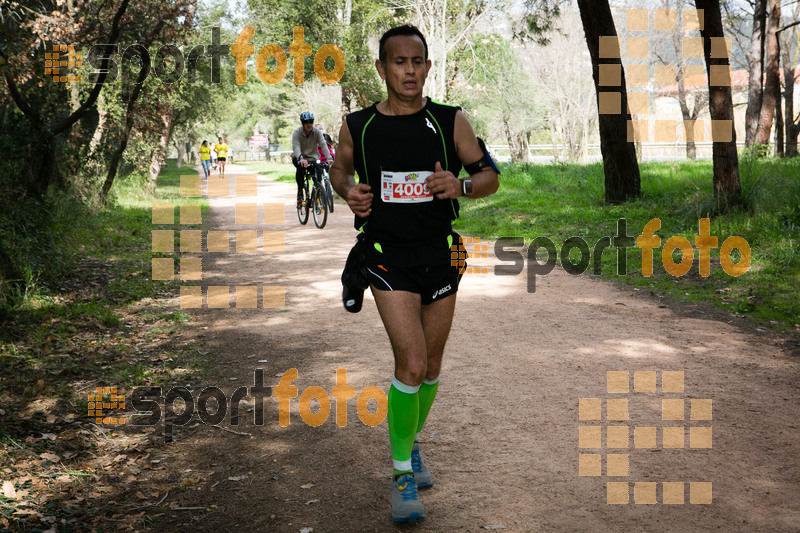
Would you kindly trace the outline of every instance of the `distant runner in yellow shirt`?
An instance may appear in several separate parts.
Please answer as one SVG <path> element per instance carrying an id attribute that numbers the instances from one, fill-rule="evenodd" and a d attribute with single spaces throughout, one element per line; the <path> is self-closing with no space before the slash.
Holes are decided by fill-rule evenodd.
<path id="1" fill-rule="evenodd" d="M 201 163 L 204 173 L 204 179 L 207 179 L 210 173 L 211 169 L 211 149 L 208 144 L 207 140 L 203 140 L 202 144 L 198 151 L 200 158 Z"/>
<path id="2" fill-rule="evenodd" d="M 219 167 L 219 171 L 220 176 L 224 176 L 225 165 L 227 157 L 228 145 L 224 142 L 222 137 L 218 137 L 218 143 L 214 147 L 217 153 L 217 159 Z M 225 135 L 223 132 L 223 136 Z"/>

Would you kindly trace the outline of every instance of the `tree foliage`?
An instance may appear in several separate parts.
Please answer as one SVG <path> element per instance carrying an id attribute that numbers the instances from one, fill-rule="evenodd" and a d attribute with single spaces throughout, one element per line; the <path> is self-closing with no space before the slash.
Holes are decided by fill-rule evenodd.
<path id="1" fill-rule="evenodd" d="M 459 65 L 460 75 L 451 92 L 452 100 L 461 104 L 477 121 L 476 129 L 483 129 L 482 135 L 507 140 L 513 162 L 527 161 L 529 138 L 532 132 L 543 125 L 540 111 L 536 103 L 538 99 L 530 73 L 526 69 L 523 57 L 513 43 L 499 35 L 474 35 L 469 44 L 455 59 L 454 63 Z"/>

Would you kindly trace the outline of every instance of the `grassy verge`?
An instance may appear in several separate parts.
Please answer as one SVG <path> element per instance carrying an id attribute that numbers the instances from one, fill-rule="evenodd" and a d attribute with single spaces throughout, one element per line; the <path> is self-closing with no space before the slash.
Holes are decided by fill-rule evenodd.
<path id="1" fill-rule="evenodd" d="M 0 492 L 0 530 L 102 530 L 101 522 L 112 518 L 121 523 L 119 501 L 137 502 L 131 493 L 144 487 L 135 480 L 145 463 L 148 445 L 146 428 L 130 428 L 97 423 L 87 416 L 89 396 L 98 387 L 118 387 L 127 392 L 137 386 L 193 385 L 210 370 L 212 358 L 202 349 L 202 342 L 185 334 L 182 325 L 192 319 L 172 302 L 178 293 L 180 281 L 152 281 L 151 260 L 155 257 L 174 257 L 178 254 L 152 252 L 152 229 L 177 229 L 181 219 L 178 204 L 200 204 L 201 213 L 207 213 L 208 206 L 202 198 L 181 198 L 179 192 L 180 175 L 197 173 L 189 168 L 168 168 L 160 175 L 157 189 L 153 192 L 147 179 L 133 176 L 120 177 L 113 187 L 110 207 L 92 209 L 72 204 L 67 217 L 52 222 L 62 228 L 54 253 L 64 260 L 57 276 L 44 276 L 36 291 L 17 306 L 5 309 L 0 319 L 0 483 L 14 489 Z M 174 203 L 174 224 L 152 224 L 152 203 Z M 146 484 L 147 500 L 160 484 Z M 147 514 L 142 512 L 130 519 L 147 523 Z M 175 230 L 175 252 L 179 250 L 178 234 Z"/>
<path id="2" fill-rule="evenodd" d="M 800 301 L 796 297 L 796 286 L 800 273 L 800 160 L 757 160 L 742 158 L 741 179 L 746 206 L 723 216 L 709 216 L 712 204 L 712 170 L 711 161 L 641 164 L 642 197 L 621 205 L 606 205 L 603 201 L 603 174 L 601 165 L 513 165 L 504 166 L 499 193 L 485 199 L 463 202 L 457 228 L 467 234 L 494 239 L 504 236 L 524 236 L 526 246 L 536 237 L 545 236 L 552 240 L 558 250 L 569 237 L 582 237 L 591 251 L 600 237 L 616 236 L 618 220 L 626 220 L 628 236 L 638 237 L 648 220 L 659 217 L 662 227 L 656 232 L 663 245 L 670 236 L 684 236 L 693 246 L 700 218 L 711 217 L 711 234 L 717 237 L 719 246 L 730 236 L 737 235 L 747 240 L 753 254 L 750 270 L 738 277 L 729 276 L 719 264 L 719 247 L 712 249 L 711 276 L 701 277 L 698 272 L 699 252 L 694 249 L 694 264 L 686 275 L 674 278 L 663 267 L 660 247 L 653 252 L 654 273 L 649 278 L 642 275 L 642 251 L 633 244 L 627 252 L 627 273 L 617 274 L 617 251 L 611 247 L 602 252 L 602 276 L 682 299 L 706 301 L 735 313 L 750 316 L 777 329 L 797 329 Z M 580 258 L 579 250 L 572 250 L 570 260 L 577 263 Z M 680 252 L 675 252 L 672 260 L 680 262 Z M 739 253 L 734 250 L 732 260 L 739 261 Z"/>
<path id="3" fill-rule="evenodd" d="M 259 161 L 257 162 L 250 162 L 236 163 L 244 166 L 251 172 L 266 176 L 277 181 L 289 183 L 295 183 L 295 168 L 292 164 L 286 163 L 264 162 Z"/>
<path id="4" fill-rule="evenodd" d="M 659 218 L 661 226 L 656 232 L 663 245 L 653 251 L 653 276 L 642 276 L 642 251 L 633 244 L 626 252 L 626 272 L 618 273 L 617 251 L 611 246 L 601 253 L 601 275 L 678 299 L 706 301 L 737 314 L 748 316 L 775 329 L 799 329 L 800 306 L 795 287 L 800 275 L 800 160 L 758 159 L 745 156 L 740 159 L 740 176 L 745 206 L 722 216 L 712 216 L 712 161 L 653 163 L 642 163 L 641 168 L 642 197 L 618 206 L 604 204 L 602 165 L 505 165 L 501 178 L 501 190 L 496 194 L 483 200 L 462 202 L 462 213 L 455 227 L 467 234 L 484 238 L 523 237 L 527 246 L 536 237 L 547 236 L 559 250 L 569 237 L 582 237 L 592 252 L 599 238 L 617 236 L 619 219 L 625 219 L 628 236 L 637 237 L 650 219 Z M 711 218 L 710 233 L 718 238 L 718 246 L 711 251 L 710 276 L 699 276 L 699 253 L 695 248 L 693 266 L 685 276 L 673 277 L 663 267 L 661 252 L 664 243 L 672 236 L 683 236 L 694 246 L 699 218 Z M 744 274 L 735 278 L 725 272 L 719 261 L 719 248 L 727 238 L 735 235 L 743 237 L 751 247 L 751 268 Z M 248 170 L 285 182 L 294 182 L 294 168 L 288 164 L 258 162 L 247 164 Z M 580 259 L 579 250 L 572 250 L 570 257 L 576 264 Z M 677 250 L 672 257 L 676 263 L 681 261 L 681 253 Z M 741 259 L 738 250 L 731 255 L 734 262 Z M 593 271 L 591 262 L 586 272 Z"/>

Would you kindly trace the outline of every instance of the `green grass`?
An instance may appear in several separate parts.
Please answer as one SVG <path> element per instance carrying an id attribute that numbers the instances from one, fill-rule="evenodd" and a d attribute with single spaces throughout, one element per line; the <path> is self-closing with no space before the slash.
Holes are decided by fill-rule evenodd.
<path id="1" fill-rule="evenodd" d="M 155 229 L 175 230 L 175 252 L 180 251 L 179 230 L 188 226 L 180 225 L 180 204 L 200 203 L 203 219 L 208 217 L 207 199 L 180 197 L 180 175 L 197 175 L 193 169 L 170 166 L 162 171 L 155 191 L 148 179 L 136 175 L 122 176 L 113 184 L 110 205 L 90 207 L 73 203 L 68 211 L 54 210 L 50 228 L 57 231 L 58 241 L 51 251 L 63 263 L 53 276 L 43 272 L 36 290 L 13 306 L 3 307 L 1 319 L 5 321 L 0 338 L 0 393 L 3 386 L 11 393 L 25 394 L 42 371 L 114 383 L 120 387 L 143 385 L 155 375 L 160 382 L 165 376 L 152 372 L 142 361 L 130 361 L 126 357 L 137 351 L 129 345 L 133 338 L 152 342 L 166 338 L 191 319 L 188 314 L 163 307 L 163 299 L 177 296 L 180 280 L 160 281 L 152 280 L 151 260 L 155 257 L 173 257 L 178 271 L 177 253 L 153 253 L 151 231 Z M 152 206 L 154 202 L 174 204 L 174 224 L 152 224 Z M 53 357 L 53 351 L 62 354 L 75 352 L 75 357 Z M 141 301 L 154 302 L 134 309 Z M 62 399 L 68 401 L 69 391 L 65 390 Z"/>
<path id="2" fill-rule="evenodd" d="M 508 165 L 503 168 L 500 192 L 485 199 L 462 202 L 461 217 L 455 226 L 465 234 L 494 239 L 505 236 L 523 236 L 526 245 L 537 236 L 547 236 L 559 249 L 565 240 L 574 236 L 582 238 L 592 250 L 600 237 L 616 235 L 618 219 L 627 221 L 627 235 L 638 236 L 647 222 L 654 218 L 660 218 L 661 228 L 656 231 L 663 245 L 670 236 L 682 236 L 694 244 L 700 218 L 711 217 L 711 234 L 717 237 L 719 246 L 731 235 L 742 236 L 751 246 L 752 263 L 749 271 L 738 277 L 729 276 L 719 264 L 719 248 L 712 250 L 711 275 L 703 279 L 697 272 L 698 252 L 694 250 L 695 264 L 684 277 L 672 277 L 661 265 L 661 247 L 653 252 L 654 274 L 650 277 L 641 276 L 642 251 L 634 246 L 627 250 L 627 274 L 617 275 L 616 249 L 608 248 L 602 254 L 602 276 L 684 299 L 708 301 L 724 309 L 747 315 L 778 328 L 794 327 L 800 315 L 800 301 L 796 297 L 796 286 L 800 273 L 800 160 L 755 160 L 744 157 L 741 162 L 741 180 L 745 206 L 722 216 L 712 216 L 712 166 L 711 161 L 641 164 L 642 197 L 620 205 L 606 205 L 603 200 L 603 174 L 601 165 Z M 575 250 L 570 256 L 576 261 L 580 254 Z M 672 255 L 676 262 L 680 260 L 680 251 Z"/>
<path id="3" fill-rule="evenodd" d="M 92 487 L 114 483 L 93 461 L 107 463 L 102 454 L 112 454 L 113 444 L 98 450 L 94 438 L 80 438 L 81 434 L 91 435 L 87 395 L 100 386 L 119 387 L 126 395 L 139 386 L 191 386 L 208 378 L 214 362 L 207 352 L 201 350 L 202 341 L 188 335 L 178 335 L 193 318 L 166 301 L 177 296 L 180 282 L 151 280 L 151 258 L 169 255 L 178 264 L 180 217 L 178 204 L 200 203 L 202 213 L 209 213 L 205 199 L 180 197 L 180 175 L 197 173 L 191 169 L 169 167 L 162 172 L 155 192 L 149 180 L 135 176 L 122 176 L 115 182 L 109 205 L 88 206 L 63 198 L 48 205 L 45 213 L 39 214 L 38 236 L 17 247 L 14 258 L 30 267 L 36 281 L 23 298 L 0 300 L 0 469 L 21 489 L 36 484 L 22 500 L 0 499 L 0 516 L 7 516 L 12 529 L 45 530 L 35 518 L 11 516 L 19 508 L 54 507 L 45 514 L 64 517 L 67 529 L 84 529 L 82 519 L 100 520 L 108 507 Z M 152 253 L 152 229 L 173 229 L 176 233 L 175 254 Z M 175 203 L 173 224 L 152 224 L 152 203 Z M 66 472 L 76 476 L 92 476 L 94 483 L 66 489 L 51 483 Z M 0 240 L 16 237 L 23 225 L 8 224 L 0 218 Z M 61 462 L 29 462 L 46 450 L 62 457 Z M 66 500 L 79 496 L 87 502 L 73 513 L 67 510 Z M 51 433 L 60 437 L 53 440 L 41 437 Z M 31 243 L 48 244 L 37 251 Z M 109 443 L 120 436 L 112 431 Z"/>
<path id="4" fill-rule="evenodd" d="M 661 247 L 653 251 L 654 273 L 649 277 L 642 276 L 642 251 L 633 245 L 626 252 L 626 274 L 617 274 L 617 252 L 612 246 L 602 252 L 601 276 L 644 288 L 679 299 L 706 301 L 734 313 L 750 316 L 777 329 L 794 328 L 800 314 L 800 300 L 795 297 L 797 281 L 800 277 L 800 160 L 760 159 L 745 155 L 740 158 L 740 176 L 744 206 L 721 216 L 713 216 L 712 161 L 694 161 L 640 164 L 642 196 L 621 205 L 607 205 L 604 200 L 602 164 L 504 165 L 499 193 L 484 199 L 462 202 L 461 217 L 454 226 L 463 233 L 484 238 L 523 237 L 526 245 L 539 236 L 550 237 L 558 250 L 569 237 L 581 237 L 592 251 L 599 238 L 617 235 L 618 220 L 624 219 L 628 236 L 637 237 L 647 222 L 654 218 L 660 219 L 661 228 L 656 231 L 663 245 L 671 236 L 683 236 L 694 246 L 700 217 L 711 219 L 710 233 L 718 238 L 718 247 L 712 250 L 710 277 L 701 277 L 698 272 L 699 252 L 694 250 L 694 265 L 685 276 L 673 277 L 662 266 Z M 750 270 L 740 277 L 729 276 L 719 264 L 719 246 L 732 235 L 742 236 L 750 245 L 752 256 Z M 248 170 L 285 182 L 294 183 L 294 167 L 288 164 L 259 162 L 247 164 Z M 574 249 L 570 256 L 576 263 L 579 259 L 579 252 Z M 673 261 L 680 262 L 680 252 L 674 252 Z M 734 251 L 733 261 L 739 261 L 738 251 Z"/>
<path id="5" fill-rule="evenodd" d="M 263 175 L 280 182 L 295 183 L 295 168 L 292 164 L 286 163 L 264 162 L 249 162 L 239 163 L 246 167 L 248 171 Z"/>

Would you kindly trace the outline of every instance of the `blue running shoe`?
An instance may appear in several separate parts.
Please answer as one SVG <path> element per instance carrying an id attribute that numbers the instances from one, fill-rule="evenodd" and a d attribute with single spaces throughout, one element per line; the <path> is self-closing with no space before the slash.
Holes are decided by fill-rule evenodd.
<path id="1" fill-rule="evenodd" d="M 420 454 L 420 447 L 419 443 L 414 443 L 411 456 L 412 467 L 417 484 L 419 489 L 425 488 L 434 486 L 433 485 L 432 475 L 422 460 Z"/>

